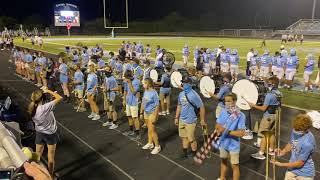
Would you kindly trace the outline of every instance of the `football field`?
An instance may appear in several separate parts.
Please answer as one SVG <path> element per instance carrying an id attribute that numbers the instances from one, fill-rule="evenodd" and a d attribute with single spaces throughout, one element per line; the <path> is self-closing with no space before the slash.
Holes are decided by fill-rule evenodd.
<path id="1" fill-rule="evenodd" d="M 280 40 L 266 40 L 266 47 L 260 48 L 262 39 L 232 38 L 204 37 L 170 37 L 158 36 L 160 37 L 152 36 L 121 36 L 114 38 L 110 38 L 102 36 L 73 36 L 69 37 L 65 36 L 53 36 L 49 38 L 44 38 L 44 45 L 41 50 L 38 46 L 32 46 L 30 40 L 23 42 L 20 38 L 14 41 L 15 45 L 43 51 L 50 53 L 57 54 L 62 51 L 64 51 L 64 46 L 76 46 L 76 44 L 81 43 L 85 46 L 93 47 L 97 44 L 107 51 L 118 51 L 123 40 L 124 41 L 137 42 L 141 41 L 143 45 L 150 44 L 153 50 L 152 55 L 153 59 L 155 55 L 154 51 L 157 45 L 161 45 L 160 46 L 175 54 L 177 64 L 182 61 L 182 49 L 186 43 L 189 45 L 191 55 L 189 59 L 190 65 L 193 61 L 193 52 L 196 46 L 208 48 L 212 50 L 220 45 L 224 45 L 225 48 L 237 49 L 240 56 L 240 69 L 244 70 L 246 65 L 246 55 L 250 48 L 255 48 L 261 56 L 265 49 L 269 49 L 271 55 L 274 55 L 275 51 L 278 51 L 281 45 Z M 313 93 L 304 93 L 292 90 L 283 90 L 284 96 L 284 103 L 293 106 L 306 109 L 319 109 L 320 99 L 319 92 Z M 295 48 L 300 61 L 299 71 L 297 73 L 297 79 L 301 79 L 303 75 L 306 55 L 310 53 L 314 55 L 317 61 L 320 54 L 320 42 L 316 41 L 305 41 L 302 45 L 298 42 L 292 42 L 285 44 L 285 47 L 289 53 L 291 48 Z M 312 80 L 314 81 L 316 76 L 317 70 L 315 65 L 315 70 L 312 76 Z"/>

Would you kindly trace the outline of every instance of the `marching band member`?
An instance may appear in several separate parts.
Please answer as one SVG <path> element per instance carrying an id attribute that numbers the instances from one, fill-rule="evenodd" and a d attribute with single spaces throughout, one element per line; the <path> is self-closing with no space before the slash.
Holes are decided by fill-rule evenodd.
<path id="1" fill-rule="evenodd" d="M 97 89 L 98 85 L 98 80 L 97 76 L 95 72 L 95 63 L 91 62 L 88 63 L 88 67 L 89 73 L 87 79 L 87 84 L 86 93 L 88 101 L 90 105 L 91 113 L 88 117 L 88 118 L 92 118 L 92 120 L 99 120 L 100 118 L 99 112 L 99 108 L 96 103 L 94 98 L 98 91 Z"/>
<path id="2" fill-rule="evenodd" d="M 111 66 L 106 66 L 105 71 L 106 76 L 104 80 L 103 88 L 103 92 L 106 98 L 104 102 L 105 102 L 105 109 L 107 113 L 108 121 L 104 123 L 103 122 L 103 126 L 110 126 L 109 129 L 114 129 L 118 128 L 117 113 L 115 110 L 115 102 L 116 92 L 114 92 L 119 90 L 117 82 L 115 78 L 112 74 L 112 70 Z"/>
<path id="3" fill-rule="evenodd" d="M 149 43 L 148 45 L 147 43 L 146 48 L 146 59 L 149 59 L 151 56 L 152 50 Z"/>
<path id="4" fill-rule="evenodd" d="M 88 53 L 88 49 L 89 48 L 85 47 L 84 46 L 81 56 L 82 62 L 81 60 L 82 67 L 80 68 L 86 68 L 90 59 L 90 57 Z"/>
<path id="5" fill-rule="evenodd" d="M 74 95 L 76 99 L 76 106 L 73 108 L 79 112 L 85 112 L 86 110 L 83 97 L 84 89 L 84 76 L 81 70 L 81 68 L 80 64 L 77 64 L 76 67 L 76 73 L 75 71 L 73 80 L 74 78 L 73 84 L 75 85 L 74 90 Z"/>
<path id="6" fill-rule="evenodd" d="M 27 80 L 32 80 L 31 73 L 31 65 L 33 62 L 32 56 L 31 55 L 29 49 L 25 49 L 24 57 L 25 65 L 26 73 L 27 77 L 26 75 Z"/>
<path id="7" fill-rule="evenodd" d="M 258 138 L 256 143 L 254 144 L 260 148 L 259 152 L 256 153 L 251 155 L 252 157 L 256 159 L 263 160 L 265 159 L 264 153 L 267 145 L 266 144 L 266 139 L 261 132 L 266 131 L 274 131 L 275 129 L 275 125 L 277 122 L 276 115 L 276 111 L 279 106 L 280 108 L 281 102 L 281 94 L 279 90 L 278 89 L 279 80 L 275 77 L 271 77 L 268 81 L 268 87 L 269 91 L 266 95 L 264 102 L 262 106 L 259 106 L 249 102 L 248 103 L 251 107 L 264 112 L 263 117 L 260 123 L 258 133 Z M 275 136 L 273 134 L 270 138 L 269 147 L 269 153 L 272 154 L 274 153 L 275 140 Z"/>
<path id="8" fill-rule="evenodd" d="M 230 69 L 229 68 L 229 64 L 230 58 L 229 54 L 230 50 L 229 48 L 228 51 L 224 48 L 223 47 L 221 54 L 220 52 L 221 67 L 221 71 L 224 73 L 228 73 Z"/>
<path id="9" fill-rule="evenodd" d="M 114 54 L 114 52 L 110 51 L 109 54 L 110 58 L 108 64 L 113 70 L 115 68 L 115 64 L 117 60 L 117 59 Z"/>
<path id="10" fill-rule="evenodd" d="M 308 54 L 306 58 L 306 61 L 304 70 L 304 74 L 303 76 L 305 84 L 305 88 L 304 90 L 305 92 L 309 90 L 312 90 L 312 84 L 310 78 L 311 74 L 312 75 L 314 67 L 315 62 L 314 57 L 312 54 Z"/>
<path id="11" fill-rule="evenodd" d="M 315 167 L 314 162 L 312 159 L 312 155 L 316 150 L 316 144 L 314 136 L 310 130 L 312 126 L 312 121 L 309 116 L 304 114 L 299 114 L 293 121 L 292 129 L 291 138 L 290 142 L 282 149 L 277 150 L 277 156 L 281 157 L 290 152 L 291 152 L 291 156 L 288 163 L 276 161 L 275 159 L 272 159 L 271 162 L 280 167 L 284 167 L 288 168 L 288 169 L 285 175 L 285 180 L 313 180 L 315 175 Z"/>
<path id="12" fill-rule="evenodd" d="M 171 67 L 169 66 L 165 66 L 165 72 L 161 77 L 161 81 L 156 83 L 157 84 L 161 86 L 160 89 L 160 97 L 161 111 L 158 112 L 160 112 L 159 115 L 169 115 L 170 113 L 170 102 L 171 88 L 170 83 L 171 85 L 170 75 Z"/>
<path id="13" fill-rule="evenodd" d="M 122 79 L 123 69 L 123 65 L 121 60 L 122 59 L 118 57 L 114 67 L 114 71 L 113 69 L 114 75 L 115 77 L 119 86 L 120 92 L 121 94 L 122 92 Z"/>
<path id="14" fill-rule="evenodd" d="M 69 101 L 70 103 L 70 94 L 68 86 L 68 68 L 66 64 L 65 63 L 65 58 L 61 57 L 59 57 L 59 64 L 60 62 L 59 68 L 60 78 L 59 78 L 63 92 L 65 97 L 64 98 L 64 102 L 68 103 Z"/>
<path id="15" fill-rule="evenodd" d="M 178 103 L 176 111 L 175 119 L 174 121 L 176 126 L 178 126 L 179 134 L 181 138 L 182 142 L 183 158 L 187 158 L 187 153 L 190 144 L 191 146 L 192 153 L 195 157 L 197 149 L 197 142 L 195 138 L 195 131 L 197 120 L 197 112 L 200 108 L 200 122 L 201 126 L 207 126 L 205 119 L 205 107 L 200 97 L 197 92 L 192 89 L 192 81 L 189 77 L 185 77 L 182 82 L 183 84 L 183 91 L 179 93 L 178 99 Z"/>
<path id="16" fill-rule="evenodd" d="M 186 68 L 187 66 L 188 61 L 189 53 L 190 55 L 189 49 L 187 44 L 185 44 L 183 50 L 182 48 L 183 60 L 183 64 Z"/>
<path id="17" fill-rule="evenodd" d="M 163 49 L 161 49 L 161 52 L 159 52 L 157 51 L 156 61 L 155 64 L 155 68 L 157 68 L 162 69 L 163 67 L 163 57 L 165 50 Z"/>
<path id="18" fill-rule="evenodd" d="M 230 73 L 226 73 L 228 74 L 224 74 L 223 77 L 224 84 L 220 87 L 218 94 L 216 95 L 213 93 L 209 92 L 209 95 L 213 98 L 219 100 L 219 102 L 216 108 L 216 118 L 218 118 L 221 112 L 222 108 L 224 108 L 224 97 L 231 92 L 231 87 L 230 83 L 232 79 L 232 75 L 231 77 Z"/>
<path id="19" fill-rule="evenodd" d="M 204 65 L 203 69 L 204 73 L 204 75 L 209 75 L 210 71 L 210 58 L 211 58 L 210 54 L 210 50 L 208 49 L 207 48 L 205 52 L 203 52 Z"/>
<path id="20" fill-rule="evenodd" d="M 196 46 L 193 54 L 194 56 L 194 67 L 198 66 L 197 65 L 197 59 L 199 55 L 199 50 L 198 46 Z"/>
<path id="21" fill-rule="evenodd" d="M 44 58 L 44 54 L 41 52 L 39 52 L 38 63 L 39 63 L 41 68 L 40 72 L 40 76 L 42 84 L 42 88 L 47 88 L 47 83 L 46 76 L 47 70 L 46 72 L 47 68 L 47 60 L 45 56 Z"/>
<path id="22" fill-rule="evenodd" d="M 217 65 L 217 61 L 216 63 L 217 59 L 217 55 L 216 57 L 217 51 L 216 47 L 211 53 L 210 56 L 210 67 L 212 71 L 212 74 L 216 74 L 217 73 L 216 71 L 217 67 L 216 69 Z"/>
<path id="23" fill-rule="evenodd" d="M 230 57 L 230 73 L 231 71 L 232 80 L 233 82 L 237 81 L 238 73 L 240 59 L 238 53 L 236 49 L 235 49 L 232 51 L 232 55 Z"/>
<path id="24" fill-rule="evenodd" d="M 155 124 L 158 118 L 159 104 L 159 97 L 155 89 L 154 90 L 153 80 L 150 78 L 146 78 L 148 79 L 143 80 L 143 88 L 145 89 L 142 101 L 140 112 L 140 116 L 144 116 L 141 118 L 144 118 L 147 124 L 148 130 L 148 143 L 144 146 L 141 148 L 146 150 L 149 149 L 153 149 L 150 154 L 157 154 L 161 151 L 161 147 L 159 143 L 158 135 L 156 131 Z"/>
<path id="25" fill-rule="evenodd" d="M 272 58 L 271 58 L 269 54 L 269 50 L 266 49 L 264 52 L 265 53 L 261 56 L 260 63 L 260 76 L 264 81 L 268 81 L 267 80 L 271 71 Z"/>
<path id="26" fill-rule="evenodd" d="M 258 55 L 258 51 L 254 51 L 253 54 L 253 55 L 250 60 L 250 70 L 251 74 L 250 76 L 250 80 L 256 80 L 258 76 L 259 72 L 259 68 L 260 58 Z"/>
<path id="27" fill-rule="evenodd" d="M 142 59 L 141 58 L 143 54 L 144 49 L 143 45 L 141 41 L 139 41 L 136 48 L 136 56 L 138 59 Z"/>
<path id="28" fill-rule="evenodd" d="M 126 106 L 126 114 L 128 118 L 129 126 L 130 130 L 129 132 L 125 132 L 124 135 L 125 135 L 133 136 L 134 139 L 139 139 L 140 123 L 138 117 L 139 110 L 138 99 L 136 95 L 139 90 L 140 86 L 140 81 L 136 78 L 134 76 L 132 71 L 128 69 L 125 73 L 124 78 L 124 103 Z M 135 131 L 134 129 L 135 126 Z"/>
<path id="29" fill-rule="evenodd" d="M 146 61 L 143 61 L 144 70 L 143 71 L 143 80 L 147 78 L 150 78 L 150 72 L 152 68 L 150 65 L 150 61 L 148 60 L 144 60 Z"/>
<path id="30" fill-rule="evenodd" d="M 291 88 L 293 83 L 293 79 L 298 69 L 299 65 L 299 59 L 297 55 L 295 49 L 291 49 L 290 51 L 290 55 L 287 59 L 286 65 L 285 80 L 284 88 Z"/>
<path id="31" fill-rule="evenodd" d="M 228 158 L 230 158 L 230 162 L 232 167 L 233 173 L 233 180 L 239 180 L 240 178 L 239 160 L 240 146 L 240 138 L 244 136 L 245 132 L 245 121 L 246 117 L 235 104 L 237 100 L 237 95 L 233 93 L 228 93 L 224 98 L 225 103 L 225 107 L 222 109 L 217 121 L 215 128 L 218 134 L 220 134 L 219 146 L 221 162 L 220 177 L 218 180 L 225 180 L 226 178 L 228 166 Z"/>

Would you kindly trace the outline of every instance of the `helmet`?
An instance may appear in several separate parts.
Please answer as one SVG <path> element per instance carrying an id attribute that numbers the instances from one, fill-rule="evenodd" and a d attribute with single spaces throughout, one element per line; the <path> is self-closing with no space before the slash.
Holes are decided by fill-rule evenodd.
<path id="1" fill-rule="evenodd" d="M 284 45 L 281 45 L 280 48 L 281 50 L 285 48 Z"/>
<path id="2" fill-rule="evenodd" d="M 283 56 L 287 56 L 288 54 L 289 53 L 285 50 L 282 50 L 281 53 L 282 58 Z"/>
<path id="3" fill-rule="evenodd" d="M 230 53 L 231 50 L 229 49 L 231 48 L 227 48 L 226 51 L 226 53 Z"/>
<path id="4" fill-rule="evenodd" d="M 210 49 L 207 49 L 206 52 L 208 55 L 210 53 Z"/>
<path id="5" fill-rule="evenodd" d="M 296 55 L 296 51 L 293 47 L 290 51 L 290 55 L 293 56 L 295 56 Z"/>
<path id="6" fill-rule="evenodd" d="M 306 60 L 313 60 L 314 58 L 313 54 L 308 54 L 306 58 L 308 59 Z"/>
<path id="7" fill-rule="evenodd" d="M 258 56 L 258 51 L 254 51 L 253 55 L 256 56 Z"/>
<path id="8" fill-rule="evenodd" d="M 233 55 L 237 55 L 238 53 L 237 49 L 233 49 L 232 53 Z"/>
<path id="9" fill-rule="evenodd" d="M 268 49 L 265 49 L 264 51 L 264 55 L 269 55 L 269 53 L 270 53 Z"/>

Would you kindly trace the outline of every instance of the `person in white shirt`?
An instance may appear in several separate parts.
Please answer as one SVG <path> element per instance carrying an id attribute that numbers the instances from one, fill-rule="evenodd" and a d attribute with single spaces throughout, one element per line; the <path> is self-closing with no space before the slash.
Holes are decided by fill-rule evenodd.
<path id="1" fill-rule="evenodd" d="M 250 61 L 253 56 L 254 56 L 253 51 L 254 53 L 254 49 L 252 48 L 251 48 L 247 55 L 247 64 L 246 71 L 246 75 L 248 78 L 251 74 L 250 67 L 249 69 L 250 65 Z"/>

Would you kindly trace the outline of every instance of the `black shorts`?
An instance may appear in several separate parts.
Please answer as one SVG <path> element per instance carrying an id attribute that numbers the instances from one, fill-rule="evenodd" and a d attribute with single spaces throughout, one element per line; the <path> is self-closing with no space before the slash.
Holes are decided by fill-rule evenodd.
<path id="1" fill-rule="evenodd" d="M 39 132 L 36 132 L 35 144 L 48 145 L 53 145 L 57 144 L 58 140 L 58 138 L 57 133 L 51 134 L 47 134 Z"/>

